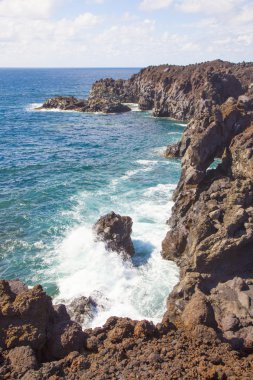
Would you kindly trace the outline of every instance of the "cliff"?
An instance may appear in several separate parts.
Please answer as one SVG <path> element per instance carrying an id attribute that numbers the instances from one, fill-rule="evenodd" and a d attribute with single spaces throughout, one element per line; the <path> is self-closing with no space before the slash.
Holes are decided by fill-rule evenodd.
<path id="1" fill-rule="evenodd" d="M 92 87 L 90 99 L 106 99 L 110 103 L 137 102 L 142 110 L 151 110 L 155 116 L 167 116 L 187 121 L 188 125 L 179 143 L 167 149 L 167 156 L 183 158 L 181 178 L 174 194 L 174 204 L 167 234 L 162 244 L 163 258 L 175 261 L 180 266 L 180 280 L 168 298 L 168 307 L 162 322 L 155 326 L 148 321 L 133 321 L 127 318 L 110 318 L 103 327 L 83 331 L 76 322 L 71 321 L 63 305 L 53 306 L 51 300 L 39 286 L 30 290 L 18 282 L 0 282 L 0 344 L 2 348 L 0 376 L 5 379 L 48 379 L 55 380 L 63 378 L 76 379 L 165 379 L 246 379 L 250 380 L 253 376 L 253 167 L 253 63 L 234 64 L 217 60 L 197 65 L 148 67 L 128 80 L 117 80 L 107 79 L 96 82 Z M 220 161 L 215 170 L 209 167 L 218 157 Z"/>

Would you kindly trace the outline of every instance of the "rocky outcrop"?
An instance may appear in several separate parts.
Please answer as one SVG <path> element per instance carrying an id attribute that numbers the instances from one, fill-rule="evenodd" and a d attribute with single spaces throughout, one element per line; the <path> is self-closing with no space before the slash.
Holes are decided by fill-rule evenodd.
<path id="1" fill-rule="evenodd" d="M 85 348 L 83 353 L 73 351 L 62 359 L 48 362 L 38 360 L 29 346 L 15 348 L 9 351 L 4 350 L 1 354 L 0 376 L 4 379 L 41 380 L 79 379 L 112 380 L 116 378 L 135 379 L 137 373 L 139 378 L 161 380 L 166 378 L 171 379 L 194 380 L 199 378 L 204 380 L 227 379 L 251 379 L 252 371 L 252 355 L 245 357 L 240 357 L 237 353 L 230 350 L 227 344 L 220 342 L 212 329 L 198 325 L 190 332 L 176 327 L 171 323 L 165 323 L 156 325 L 147 321 L 134 321 L 127 318 L 110 317 L 103 327 L 85 330 Z"/>
<path id="2" fill-rule="evenodd" d="M 87 297 L 81 296 L 81 297 L 73 299 L 66 307 L 68 313 L 72 320 L 76 321 L 82 325 L 86 324 L 91 321 L 96 313 L 97 304 L 91 297 Z"/>
<path id="3" fill-rule="evenodd" d="M 105 114 L 112 113 L 122 113 L 132 111 L 127 105 L 121 103 L 115 99 L 111 99 L 103 97 L 99 98 L 92 97 L 87 100 L 83 99 L 78 99 L 72 96 L 70 97 L 58 96 L 53 98 L 48 99 L 42 106 L 37 108 L 37 110 L 41 110 L 46 109 L 48 110 L 52 109 L 56 109 L 68 111 L 85 112 L 90 112 L 107 113 Z"/>
<path id="4" fill-rule="evenodd" d="M 44 292 L 41 286 L 36 286 L 30 290 L 18 281 L 12 282 L 1 280 L 0 283 L 0 347 L 5 350 L 11 350 L 20 347 L 29 346 L 37 356 L 48 360 L 59 359 L 63 357 L 73 350 L 78 351 L 83 350 L 84 336 L 80 326 L 76 323 L 71 321 L 63 304 L 54 309 L 51 298 Z M 15 356 L 21 355 L 22 349 L 11 352 L 15 352 Z"/>
<path id="5" fill-rule="evenodd" d="M 202 109 L 206 107 L 211 107 L 215 104 L 221 105 L 229 97 L 237 97 L 252 90 L 253 76 L 253 64 L 249 63 L 235 64 L 219 60 L 208 62 L 199 64 L 184 66 L 167 65 L 155 66 L 151 66 L 141 70 L 138 74 L 133 75 L 129 80 L 121 80 L 105 79 L 95 82 L 92 88 L 90 96 L 95 98 L 106 97 L 113 99 L 117 99 L 122 102 L 133 102 L 138 103 L 141 110 L 152 110 L 154 116 L 165 116 L 188 122 Z"/>
<path id="6" fill-rule="evenodd" d="M 111 251 L 115 251 L 122 254 L 125 259 L 126 259 L 134 255 L 134 247 L 131 238 L 133 220 L 128 216 L 121 216 L 112 212 L 107 214 L 99 219 L 94 226 L 93 229 L 97 239 L 105 242 L 106 249 Z"/>
<path id="7" fill-rule="evenodd" d="M 239 84 L 236 91 L 238 96 L 229 96 L 234 91 L 227 80 L 223 88 L 224 96 L 219 96 L 220 101 L 198 108 L 199 103 L 197 99 L 195 115 L 184 132 L 181 142 L 168 150 L 168 154 L 182 157 L 182 169 L 181 178 L 174 194 L 174 207 L 169 221 L 170 229 L 162 244 L 163 257 L 177 262 L 181 269 L 181 281 L 175 288 L 168 300 L 168 314 L 173 320 L 192 328 L 199 324 L 210 326 L 215 329 L 223 340 L 230 342 L 234 348 L 253 351 L 252 329 L 253 325 L 252 299 L 253 263 L 253 161 L 253 101 L 250 95 L 241 95 Z M 221 158 L 221 163 L 214 169 L 209 169 L 215 158 Z M 245 91 L 245 84 L 242 80 L 241 89 Z"/>

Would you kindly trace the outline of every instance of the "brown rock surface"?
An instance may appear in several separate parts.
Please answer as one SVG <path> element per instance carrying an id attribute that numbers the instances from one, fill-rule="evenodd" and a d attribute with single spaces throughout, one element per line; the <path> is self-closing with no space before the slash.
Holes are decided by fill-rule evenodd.
<path id="1" fill-rule="evenodd" d="M 53 308 L 52 301 L 50 297 L 46 295 L 41 286 L 36 286 L 30 289 L 19 283 L 18 292 L 14 293 L 12 289 L 18 290 L 13 287 L 13 282 L 9 282 L 2 280 L 0 282 L 0 346 L 4 349 L 8 350 L 19 347 L 28 346 L 32 348 L 39 357 L 45 357 L 49 359 L 62 357 L 74 350 L 81 350 L 83 346 L 84 336 L 79 325 L 75 322 L 71 322 L 64 306 L 57 309 Z"/>
<path id="2" fill-rule="evenodd" d="M 193 328 L 198 324 L 214 327 L 224 341 L 228 341 L 235 348 L 253 351 L 252 337 L 253 317 L 251 305 L 253 301 L 252 287 L 253 273 L 253 169 L 253 103 L 250 95 L 242 95 L 237 85 L 237 96 L 234 95 L 236 79 L 222 75 L 226 80 L 222 86 L 222 96 L 216 96 L 215 91 L 210 93 L 214 100 L 209 108 L 206 104 L 201 110 L 197 99 L 195 114 L 185 131 L 179 144 L 180 154 L 174 154 L 182 156 L 182 169 L 181 178 L 174 195 L 175 202 L 169 223 L 170 228 L 162 244 L 163 256 L 176 262 L 181 268 L 180 282 L 174 289 L 168 300 L 168 315 L 177 323 L 183 322 L 188 328 Z M 241 90 L 248 91 L 244 77 L 239 78 L 243 71 L 237 71 L 237 80 L 241 82 Z M 221 158 L 221 163 L 214 169 L 208 169 L 216 158 Z M 177 148 L 171 147 L 172 153 Z"/>

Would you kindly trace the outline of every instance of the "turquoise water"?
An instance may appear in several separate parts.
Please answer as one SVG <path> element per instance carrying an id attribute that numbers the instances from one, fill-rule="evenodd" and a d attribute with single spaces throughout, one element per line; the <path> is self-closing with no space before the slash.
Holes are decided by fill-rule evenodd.
<path id="1" fill-rule="evenodd" d="M 164 310 L 166 298 L 177 280 L 178 271 L 174 264 L 161 259 L 160 253 L 161 243 L 167 228 L 165 224 L 171 209 L 171 194 L 180 176 L 180 163 L 176 160 L 166 160 L 161 156 L 165 146 L 178 140 L 183 132 L 182 124 L 159 118 L 153 118 L 149 112 L 138 112 L 137 107 L 133 106 L 134 112 L 120 115 L 84 114 L 72 112 L 38 111 L 33 109 L 48 97 L 59 94 L 86 97 L 93 82 L 101 77 L 127 78 L 139 70 L 135 69 L 0 69 L 0 76 L 0 273 L 2 279 L 20 278 L 30 286 L 40 282 L 55 301 L 69 302 L 72 298 L 82 295 L 91 295 L 103 306 L 92 324 L 99 325 L 111 314 L 138 318 L 143 317 L 155 320 L 160 318 Z M 133 237 L 136 253 L 133 263 L 124 263 L 117 254 L 106 252 L 102 243 L 95 243 L 91 231 L 92 224 L 102 215 L 112 210 L 122 214 L 130 215 L 133 219 Z"/>

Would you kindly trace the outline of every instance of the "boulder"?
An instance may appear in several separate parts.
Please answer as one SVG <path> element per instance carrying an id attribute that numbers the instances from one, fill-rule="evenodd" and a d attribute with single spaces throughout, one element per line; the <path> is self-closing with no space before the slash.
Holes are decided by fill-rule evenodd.
<path id="1" fill-rule="evenodd" d="M 81 324 L 81 325 L 85 324 L 89 322 L 93 319 L 96 312 L 97 303 L 90 297 L 86 297 L 82 296 L 78 298 L 76 298 L 70 302 L 67 306 L 68 314 L 70 315 L 71 319 Z"/>
<path id="2" fill-rule="evenodd" d="M 122 216 L 113 212 L 112 212 L 101 217 L 95 224 L 93 228 L 95 234 L 97 239 L 105 242 L 106 249 L 111 251 L 115 251 L 123 254 L 124 258 L 127 258 L 133 256 L 135 252 L 131 238 L 133 220 L 128 216 Z"/>
<path id="3" fill-rule="evenodd" d="M 44 292 L 42 287 L 38 285 L 31 289 L 29 289 L 19 281 L 11 282 L 0 280 L 0 346 L 6 350 L 10 350 L 10 358 L 16 366 L 18 365 L 16 359 L 20 358 L 24 352 L 30 353 L 28 357 L 33 357 L 32 351 L 37 353 L 39 357 L 49 360 L 62 358 L 72 351 L 82 351 L 84 343 L 84 334 L 79 324 L 70 320 L 69 316 L 64 305 L 58 305 L 53 307 L 51 298 Z"/>

